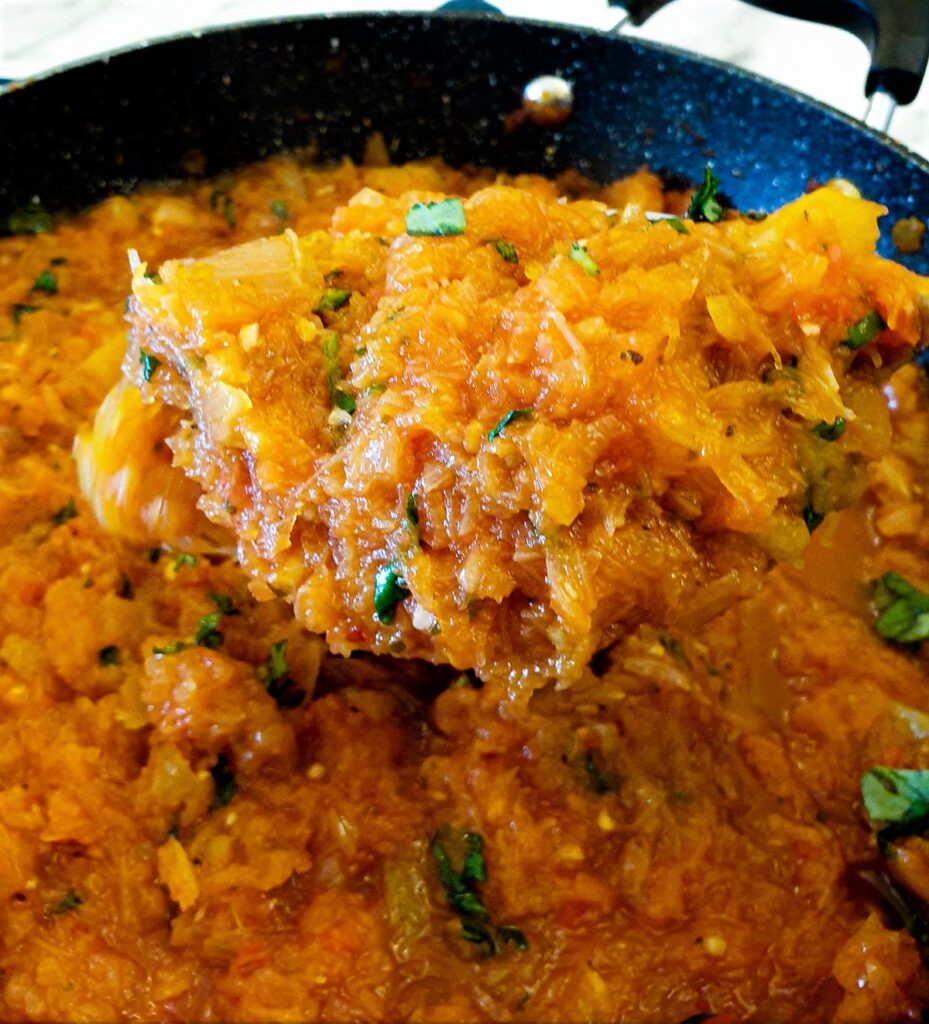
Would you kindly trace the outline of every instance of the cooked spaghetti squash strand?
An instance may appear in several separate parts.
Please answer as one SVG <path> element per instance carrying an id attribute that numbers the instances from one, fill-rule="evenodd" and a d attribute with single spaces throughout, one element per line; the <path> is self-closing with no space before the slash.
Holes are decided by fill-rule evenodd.
<path id="1" fill-rule="evenodd" d="M 332 649 L 402 653 L 451 663 L 520 688 L 525 679 L 573 678 L 597 648 L 643 621 L 657 625 L 723 571 L 755 573 L 771 559 L 795 559 L 823 514 L 858 497 L 865 484 L 855 431 L 824 455 L 817 424 L 854 421 L 845 385 L 877 390 L 879 362 L 919 339 L 918 299 L 927 283 L 873 255 L 881 207 L 827 188 L 807 195 L 759 223 L 736 217 L 714 225 L 623 220 L 595 200 L 565 202 L 496 184 L 465 199 L 416 192 L 390 197 L 367 187 L 335 211 L 329 226 L 300 237 L 290 231 L 201 259 L 167 262 L 154 279 L 141 264 L 134 275 L 133 332 L 124 370 L 141 389 L 189 415 L 170 440 L 177 462 L 203 490 L 202 506 L 212 520 L 233 530 L 256 594 L 286 594 L 306 628 L 326 635 Z"/>

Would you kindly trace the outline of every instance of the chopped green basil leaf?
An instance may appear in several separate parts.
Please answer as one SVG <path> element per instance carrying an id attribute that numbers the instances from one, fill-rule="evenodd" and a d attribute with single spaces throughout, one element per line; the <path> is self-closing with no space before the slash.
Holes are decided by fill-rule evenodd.
<path id="1" fill-rule="evenodd" d="M 55 295 L 58 291 L 58 283 L 56 273 L 50 269 L 46 269 L 41 272 L 35 280 L 32 287 L 31 291 L 41 291 L 49 295 Z"/>
<path id="2" fill-rule="evenodd" d="M 600 273 L 599 267 L 589 255 L 587 251 L 586 244 L 580 241 L 574 241 L 571 246 L 568 254 L 570 259 L 579 265 L 588 276 L 597 277 Z"/>
<path id="3" fill-rule="evenodd" d="M 707 165 L 705 169 L 703 183 L 694 193 L 688 208 L 686 216 L 695 222 L 704 221 L 714 223 L 720 221 L 723 215 L 723 208 L 716 197 L 721 180 L 713 174 L 711 167 Z"/>
<path id="4" fill-rule="evenodd" d="M 675 231 L 680 234 L 689 234 L 689 230 L 680 218 L 674 215 L 653 213 L 646 213 L 646 218 L 650 224 L 665 223 Z"/>
<path id="5" fill-rule="evenodd" d="M 7 219 L 7 228 L 11 234 L 36 234 L 50 232 L 54 227 L 54 221 L 52 215 L 36 202 L 34 202 L 10 214 Z"/>
<path id="6" fill-rule="evenodd" d="M 511 409 L 506 414 L 487 434 L 487 440 L 493 441 L 501 435 L 505 428 L 514 422 L 519 420 L 530 419 L 533 414 L 532 408 L 523 408 L 521 409 Z"/>
<path id="7" fill-rule="evenodd" d="M 228 595 L 211 592 L 209 598 L 223 615 L 228 616 L 240 615 L 239 609 L 235 607 L 232 597 Z"/>
<path id="8" fill-rule="evenodd" d="M 285 653 L 288 641 L 284 639 L 271 644 L 267 666 L 267 673 L 269 681 L 276 681 L 287 675 L 289 671 Z"/>
<path id="9" fill-rule="evenodd" d="M 356 399 L 351 395 L 340 389 L 336 389 L 333 398 L 333 404 L 338 408 L 353 415 L 356 410 Z"/>
<path id="10" fill-rule="evenodd" d="M 326 382 L 330 400 L 333 406 L 351 414 L 355 412 L 356 406 L 356 399 L 340 387 L 341 373 L 341 365 L 339 359 L 339 342 L 338 335 L 333 331 L 326 331 L 322 337 L 322 349 L 326 378 Z"/>
<path id="11" fill-rule="evenodd" d="M 872 310 L 849 328 L 846 338 L 842 343 L 843 348 L 854 351 L 876 339 L 887 326 L 881 314 L 876 310 Z"/>
<path id="12" fill-rule="evenodd" d="M 222 632 L 218 629 L 221 613 L 217 611 L 206 614 L 200 618 L 194 639 L 194 644 L 211 649 L 215 649 L 222 645 L 224 638 Z"/>
<path id="13" fill-rule="evenodd" d="M 873 766 L 862 776 L 861 790 L 866 812 L 872 821 L 887 823 L 901 823 L 929 815 L 929 770 L 898 769 L 882 766 Z"/>
<path id="14" fill-rule="evenodd" d="M 114 645 L 108 645 L 101 649 L 98 655 L 99 661 L 102 666 L 110 666 L 119 664 L 120 660 L 120 655 L 119 648 Z"/>
<path id="15" fill-rule="evenodd" d="M 462 938 L 480 947 L 486 957 L 497 953 L 498 943 L 512 943 L 520 953 L 529 947 L 523 932 L 512 926 L 502 926 L 495 929 L 489 922 L 489 912 L 475 887 L 487 879 L 487 867 L 483 852 L 483 840 L 479 834 L 470 832 L 455 837 L 447 826 L 433 840 L 432 851 L 437 867 L 437 873 L 449 906 L 460 918 Z M 459 860 L 462 867 L 457 868 Z"/>
<path id="16" fill-rule="evenodd" d="M 822 440 L 831 442 L 837 440 L 844 434 L 846 427 L 846 421 L 843 417 L 839 416 L 831 423 L 824 421 L 820 421 L 813 429 L 813 433 Z"/>
<path id="17" fill-rule="evenodd" d="M 514 264 L 519 262 L 518 252 L 516 247 L 511 241 L 501 238 L 491 240 L 490 244 L 492 244 L 494 248 L 504 261 Z"/>
<path id="18" fill-rule="evenodd" d="M 289 212 L 286 203 L 280 200 L 274 200 L 270 205 L 271 212 L 279 219 L 283 221 L 289 218 Z"/>
<path id="19" fill-rule="evenodd" d="M 178 640 L 160 647 L 153 647 L 152 650 L 153 655 L 162 656 L 174 655 L 188 649 L 190 645 L 183 641 Z"/>
<path id="20" fill-rule="evenodd" d="M 460 235 L 464 233 L 466 226 L 465 213 L 462 200 L 458 198 L 448 198 L 435 202 L 415 203 L 406 215 L 405 227 L 408 234 L 414 236 L 423 236 L 442 237 Z"/>
<path id="21" fill-rule="evenodd" d="M 161 364 L 161 360 L 157 357 L 149 353 L 144 350 L 140 350 L 139 360 L 142 368 L 142 376 L 145 382 L 150 382 L 155 372 Z"/>
<path id="22" fill-rule="evenodd" d="M 886 639 L 899 644 L 914 643 L 929 639 L 929 596 L 916 588 L 896 572 L 889 572 L 871 582 L 872 600 L 878 615 L 874 625 L 879 634 Z"/>
<path id="23" fill-rule="evenodd" d="M 375 572 L 374 589 L 374 607 L 376 616 L 383 624 L 390 624 L 393 620 L 397 605 L 410 593 L 403 576 L 401 566 L 396 561 L 382 566 Z"/>
<path id="24" fill-rule="evenodd" d="M 272 643 L 269 652 L 269 659 L 259 672 L 264 681 L 270 695 L 281 708 L 296 708 L 302 704 L 306 696 L 305 691 L 299 687 L 292 677 L 286 659 L 285 652 L 288 641 L 286 639 Z"/>
<path id="25" fill-rule="evenodd" d="M 197 557 L 189 553 L 180 553 L 176 558 L 174 564 L 174 569 L 177 570 L 184 566 L 191 567 L 196 566 Z"/>
<path id="26" fill-rule="evenodd" d="M 230 228 L 234 228 L 237 222 L 235 212 L 234 202 L 232 198 L 228 193 L 221 189 L 217 189 L 212 192 L 209 202 L 209 206 L 211 210 L 220 209 L 227 224 Z"/>
<path id="27" fill-rule="evenodd" d="M 328 360 L 334 359 L 338 358 L 339 348 L 338 336 L 335 331 L 326 331 L 322 338 L 322 346 L 323 356 Z"/>
<path id="28" fill-rule="evenodd" d="M 318 312 L 329 312 L 338 310 L 344 306 L 349 302 L 352 293 L 350 289 L 332 288 L 324 292 L 315 311 Z"/>

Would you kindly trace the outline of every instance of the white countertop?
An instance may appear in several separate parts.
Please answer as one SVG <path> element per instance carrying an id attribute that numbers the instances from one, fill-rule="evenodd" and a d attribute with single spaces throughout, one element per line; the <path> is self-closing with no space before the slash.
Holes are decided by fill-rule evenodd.
<path id="1" fill-rule="evenodd" d="M 239 21 L 310 13 L 372 10 L 389 6 L 368 0 L 154 0 L 0 0 L 0 76 L 17 79 L 145 39 Z M 676 0 L 640 29 L 628 29 L 628 34 L 672 44 L 736 64 L 804 92 L 854 116 L 862 117 L 865 106 L 863 87 L 869 60 L 864 45 L 841 31 L 792 20 L 753 9 L 739 0 Z M 498 6 L 509 15 L 583 24 L 607 30 L 617 22 L 621 12 L 607 7 L 606 0 L 501 0 Z M 896 112 L 889 134 L 914 151 L 929 159 L 929 87 L 924 86 L 915 103 Z M 430 0 L 402 0 L 397 9 L 426 11 L 438 5 Z"/>

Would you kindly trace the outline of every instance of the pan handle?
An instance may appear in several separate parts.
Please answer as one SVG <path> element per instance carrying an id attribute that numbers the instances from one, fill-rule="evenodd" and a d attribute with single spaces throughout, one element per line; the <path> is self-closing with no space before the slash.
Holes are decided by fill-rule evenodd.
<path id="1" fill-rule="evenodd" d="M 910 103 L 917 97 L 929 60 L 929 4 L 924 0 L 821 0 L 813 4 L 808 0 L 748 0 L 752 5 L 777 13 L 842 28 L 856 35 L 868 48 L 872 61 L 865 88 L 868 98 L 882 92 L 901 106 Z M 638 26 L 667 4 L 670 0 L 610 0 L 611 5 L 623 7 L 632 22 Z"/>

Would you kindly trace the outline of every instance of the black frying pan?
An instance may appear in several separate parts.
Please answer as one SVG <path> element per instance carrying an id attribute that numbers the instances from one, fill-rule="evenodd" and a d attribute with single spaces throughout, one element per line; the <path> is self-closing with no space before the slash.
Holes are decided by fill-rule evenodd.
<path id="1" fill-rule="evenodd" d="M 397 161 L 438 153 L 454 164 L 481 163 L 504 169 L 554 172 L 572 167 L 603 181 L 647 165 L 672 177 L 695 180 L 711 160 L 730 200 L 741 209 L 770 209 L 803 192 L 809 181 L 844 176 L 891 209 L 881 247 L 890 255 L 889 227 L 898 217 L 929 214 L 929 164 L 839 113 L 742 71 L 665 47 L 585 30 L 471 14 L 353 15 L 256 24 L 175 39 L 69 68 L 12 89 L 0 99 L 0 219 L 37 196 L 49 208 L 76 208 L 144 181 L 188 175 L 192 151 L 205 153 L 207 175 L 283 150 L 314 143 L 320 159 L 361 155 L 367 136 L 380 129 Z M 854 30 L 871 47 L 874 60 L 867 88 L 886 90 L 904 103 L 915 97 L 929 50 L 928 0 L 781 0 L 762 5 L 835 23 Z M 509 132 L 503 128 L 529 79 L 554 72 L 574 83 L 574 113 L 564 125 L 553 130 L 525 121 Z M 639 22 L 665 0 L 635 0 L 624 5 Z M 929 258 L 923 252 L 903 259 L 915 269 L 929 273 Z"/>

